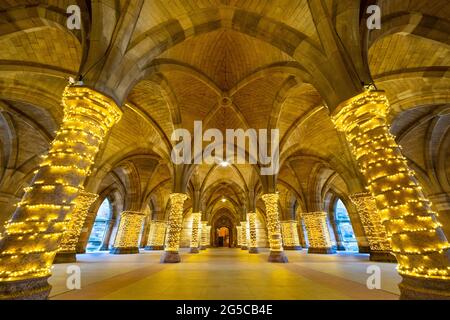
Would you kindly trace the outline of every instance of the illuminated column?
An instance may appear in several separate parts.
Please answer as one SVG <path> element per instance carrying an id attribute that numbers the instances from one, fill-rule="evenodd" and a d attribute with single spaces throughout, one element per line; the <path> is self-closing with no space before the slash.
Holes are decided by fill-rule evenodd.
<path id="1" fill-rule="evenodd" d="M 207 224 L 206 229 L 206 241 L 207 247 L 210 247 L 211 243 L 211 226 L 208 226 Z"/>
<path id="2" fill-rule="evenodd" d="M 145 250 L 162 250 L 164 249 L 164 245 L 166 229 L 166 223 L 165 221 L 161 221 L 153 220 L 155 221 L 151 221 L 149 234 L 146 247 L 145 246 Z"/>
<path id="3" fill-rule="evenodd" d="M 68 216 L 69 221 L 65 230 L 63 233 L 59 246 L 59 250 L 56 255 L 53 263 L 65 263 L 76 262 L 76 251 L 82 229 L 88 213 L 88 211 L 91 206 L 97 199 L 99 195 L 83 191 L 82 190 L 74 201 L 74 209 Z"/>
<path id="4" fill-rule="evenodd" d="M 240 241 L 241 245 L 241 250 L 248 250 L 247 237 L 247 221 L 241 221 L 241 237 Z"/>
<path id="5" fill-rule="evenodd" d="M 110 251 L 111 254 L 135 254 L 139 253 L 139 238 L 142 227 L 145 217 L 145 213 L 141 212 L 123 211 L 120 216 L 119 226 L 113 247 Z"/>
<path id="6" fill-rule="evenodd" d="M 308 241 L 309 242 L 308 253 L 328 254 L 335 253 L 335 251 L 332 247 L 332 244 L 330 236 L 330 231 L 328 227 L 327 218 L 327 214 L 324 212 L 310 212 L 306 213 L 302 213 L 302 215 L 307 233 Z"/>
<path id="7" fill-rule="evenodd" d="M 193 213 L 192 228 L 192 232 L 190 246 L 190 253 L 199 253 L 199 247 L 201 240 L 201 213 Z"/>
<path id="8" fill-rule="evenodd" d="M 300 242 L 298 233 L 297 222 L 294 220 L 291 220 L 287 221 L 281 221 L 281 225 L 283 244 L 283 248 L 286 250 L 301 250 L 302 248 Z"/>
<path id="9" fill-rule="evenodd" d="M 242 227 L 243 226 L 240 225 L 236 226 L 237 236 L 237 247 L 241 247 L 242 231 Z"/>
<path id="10" fill-rule="evenodd" d="M 247 214 L 247 218 L 249 227 L 249 234 L 248 249 L 250 254 L 258 253 L 257 243 L 256 222 L 256 213 L 252 212 Z"/>
<path id="11" fill-rule="evenodd" d="M 281 233 L 281 228 L 279 218 L 279 209 L 278 205 L 279 195 L 276 193 L 272 193 L 263 195 L 262 198 L 265 204 L 266 209 L 267 225 L 270 248 L 269 262 L 275 262 L 284 263 L 288 262 L 287 256 L 285 254 L 283 248 Z"/>
<path id="12" fill-rule="evenodd" d="M 48 153 L 43 159 L 30 187 L 26 191 L 13 216 L 6 224 L 4 233 L 0 236 L 0 299 L 35 299 L 46 298 L 50 290 L 47 280 L 51 273 L 50 269 L 54 258 L 58 250 L 60 239 L 66 225 L 66 217 L 72 210 L 74 206 L 73 202 L 81 189 L 97 154 L 100 146 L 109 130 L 120 118 L 121 112 L 114 101 L 99 93 L 84 87 L 67 87 L 63 94 L 64 118 L 60 129 L 57 133 Z"/>
<path id="13" fill-rule="evenodd" d="M 184 202 L 187 198 L 187 195 L 180 193 L 174 193 L 170 195 L 170 199 L 171 203 L 168 224 L 167 235 L 165 251 L 161 259 L 161 263 L 176 263 L 180 262 L 179 250 L 179 246 L 182 227 L 183 211 L 184 206 Z"/>
<path id="14" fill-rule="evenodd" d="M 367 91 L 340 105 L 337 115 L 332 118 L 337 128 L 344 133 L 361 172 L 366 179 L 370 192 L 375 199 L 377 208 L 391 242 L 391 246 L 399 264 L 398 271 L 402 276 L 403 280 L 400 286 L 401 298 L 450 298 L 450 259 L 449 244 L 436 218 L 436 214 L 432 211 L 429 200 L 425 197 L 412 171 L 408 167 L 407 162 L 394 138 L 390 133 L 387 118 L 389 111 L 389 103 L 384 93 L 379 91 Z"/>
<path id="15" fill-rule="evenodd" d="M 396 262 L 395 256 L 391 254 L 390 241 L 387 236 L 385 227 L 383 226 L 381 218 L 376 207 L 375 199 L 368 193 L 358 193 L 350 196 L 351 201 L 355 204 L 370 246 L 370 261 L 377 261 Z"/>
<path id="16" fill-rule="evenodd" d="M 202 221 L 201 224 L 201 244 L 200 249 L 202 250 L 206 250 L 209 246 L 208 239 L 209 235 L 208 234 L 209 230 L 207 225 L 207 221 Z"/>

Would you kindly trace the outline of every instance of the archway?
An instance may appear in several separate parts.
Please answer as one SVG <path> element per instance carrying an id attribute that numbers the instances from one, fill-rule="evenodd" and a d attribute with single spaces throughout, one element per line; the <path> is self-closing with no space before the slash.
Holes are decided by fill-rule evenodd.
<path id="1" fill-rule="evenodd" d="M 211 230 L 212 234 L 212 239 L 213 243 L 212 243 L 214 247 L 234 247 L 235 236 L 233 231 L 235 228 L 234 224 L 230 218 L 225 215 L 223 215 L 215 221 Z"/>
<path id="2" fill-rule="evenodd" d="M 108 222 L 111 217 L 112 211 L 112 207 L 110 202 L 108 198 L 105 198 L 98 210 L 91 232 L 86 249 L 87 252 L 99 251 L 102 246 L 108 227 Z"/>
<path id="3" fill-rule="evenodd" d="M 337 232 L 336 237 L 338 237 L 340 242 L 344 247 L 346 251 L 357 252 L 359 249 L 357 241 L 348 213 L 347 209 L 341 199 L 338 198 L 335 204 L 335 211 L 334 209 L 335 216 L 335 220 Z"/>

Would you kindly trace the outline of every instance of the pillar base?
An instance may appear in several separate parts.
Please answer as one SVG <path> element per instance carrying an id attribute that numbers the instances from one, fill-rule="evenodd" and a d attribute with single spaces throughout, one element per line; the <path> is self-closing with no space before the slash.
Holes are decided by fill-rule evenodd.
<path id="1" fill-rule="evenodd" d="M 131 247 L 127 248 L 113 248 L 110 250 L 110 254 L 138 254 L 139 252 L 139 248 L 137 247 Z"/>
<path id="2" fill-rule="evenodd" d="M 357 252 L 364 254 L 370 253 L 370 247 L 368 246 L 359 246 L 359 251 Z"/>
<path id="3" fill-rule="evenodd" d="M 259 252 L 258 248 L 254 247 L 250 247 L 248 250 L 250 254 L 255 254 L 259 253 Z"/>
<path id="4" fill-rule="evenodd" d="M 0 282 L 0 300 L 47 300 L 51 290 L 51 286 L 49 285 L 48 280 L 49 276 L 45 276 L 47 277 L 29 279 L 14 281 Z"/>
<path id="5" fill-rule="evenodd" d="M 287 263 L 288 261 L 288 259 L 284 251 L 270 251 L 268 261 L 274 263 Z"/>
<path id="6" fill-rule="evenodd" d="M 241 246 L 241 250 L 248 250 L 248 247 L 246 246 Z"/>
<path id="7" fill-rule="evenodd" d="M 411 277 L 402 275 L 403 281 L 399 284 L 400 292 L 401 292 L 400 299 L 403 300 L 450 300 L 450 293 L 449 289 L 450 285 L 450 280 L 431 279 Z"/>
<path id="8" fill-rule="evenodd" d="M 107 246 L 102 247 L 104 246 L 100 247 L 99 251 L 108 251 L 111 249 Z"/>
<path id="9" fill-rule="evenodd" d="M 337 247 L 336 245 L 336 250 L 339 251 L 346 251 L 346 248 L 342 245 L 338 245 Z"/>
<path id="10" fill-rule="evenodd" d="M 200 252 L 199 248 L 197 247 L 191 247 L 190 249 L 190 253 L 195 254 Z"/>
<path id="11" fill-rule="evenodd" d="M 164 246 L 146 246 L 144 249 L 144 250 L 149 251 L 160 251 L 164 250 Z"/>
<path id="12" fill-rule="evenodd" d="M 308 253 L 313 254 L 334 254 L 337 252 L 332 248 L 313 248 L 309 247 L 308 249 Z"/>
<path id="13" fill-rule="evenodd" d="M 205 250 L 209 248 L 210 247 L 206 245 L 202 245 L 201 247 L 200 245 L 200 250 Z"/>
<path id="14" fill-rule="evenodd" d="M 180 256 L 178 252 L 165 251 L 162 256 L 160 260 L 160 263 L 177 263 L 181 262 Z"/>
<path id="15" fill-rule="evenodd" d="M 283 249 L 286 250 L 292 250 L 297 251 L 302 250 L 302 247 L 300 246 L 283 246 Z"/>
<path id="16" fill-rule="evenodd" d="M 58 252 L 55 256 L 53 263 L 54 264 L 70 263 L 74 263 L 77 261 L 75 252 Z"/>
<path id="17" fill-rule="evenodd" d="M 388 251 L 371 251 L 370 254 L 370 261 L 382 262 L 386 262 L 397 263 L 397 260 L 395 256 Z"/>

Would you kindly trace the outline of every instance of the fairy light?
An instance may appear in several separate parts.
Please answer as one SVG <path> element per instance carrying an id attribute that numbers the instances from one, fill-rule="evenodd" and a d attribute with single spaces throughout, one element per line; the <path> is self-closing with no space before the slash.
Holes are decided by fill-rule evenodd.
<path id="1" fill-rule="evenodd" d="M 270 251 L 279 251 L 277 252 L 283 251 L 283 248 L 281 234 L 281 228 L 279 220 L 278 204 L 279 196 L 277 193 L 269 193 L 271 194 L 266 194 L 262 196 L 266 208 L 267 224 L 268 233 L 269 237 Z"/>
<path id="2" fill-rule="evenodd" d="M 297 221 L 293 220 L 290 220 L 286 221 L 281 221 L 281 226 L 283 245 L 284 249 L 291 249 L 300 248 L 301 246 L 298 233 L 297 225 Z"/>
<path id="3" fill-rule="evenodd" d="M 147 248 L 151 248 L 154 250 L 161 250 L 164 248 L 164 244 L 166 229 L 166 222 L 164 221 L 153 220 L 150 225 L 150 229 L 147 241 Z"/>
<path id="4" fill-rule="evenodd" d="M 170 199 L 171 203 L 169 216 L 166 247 L 165 250 L 167 252 L 178 252 L 180 239 L 182 228 L 182 222 L 183 214 L 184 202 L 187 198 L 187 194 L 178 193 L 174 193 L 170 195 Z"/>
<path id="5" fill-rule="evenodd" d="M 191 252 L 194 253 L 198 252 L 198 248 L 200 244 L 201 222 L 201 213 L 192 213 L 193 218 L 192 223 L 192 231 L 190 244 Z"/>
<path id="6" fill-rule="evenodd" d="M 256 213 L 254 212 L 250 212 L 247 214 L 247 218 L 249 227 L 249 238 L 248 240 L 249 252 L 252 253 L 252 251 L 257 251 L 257 241 L 256 222 Z"/>
<path id="7" fill-rule="evenodd" d="M 66 229 L 63 233 L 59 247 L 58 254 L 63 253 L 76 253 L 76 247 L 79 241 L 83 226 L 88 213 L 88 211 L 92 204 L 97 200 L 98 196 L 97 194 L 90 193 L 82 190 L 74 201 L 75 205 L 74 209 L 70 215 L 68 223 Z"/>
<path id="8" fill-rule="evenodd" d="M 306 228 L 309 245 L 308 252 L 313 253 L 329 253 L 333 252 L 332 248 L 332 244 L 330 236 L 330 231 L 328 227 L 327 220 L 327 213 L 323 212 L 310 212 L 306 213 L 301 213 Z"/>
<path id="9" fill-rule="evenodd" d="M 205 221 L 201 221 L 201 248 L 202 250 L 206 249 L 209 245 L 210 244 L 208 241 L 209 235 L 208 235 L 210 228 L 207 224 L 209 222 Z"/>
<path id="10" fill-rule="evenodd" d="M 241 229 L 240 238 L 240 242 L 241 248 L 242 250 L 246 250 L 248 249 L 247 234 L 247 222 L 245 221 L 241 221 L 241 226 L 240 231 Z"/>
<path id="11" fill-rule="evenodd" d="M 127 211 L 121 212 L 119 225 L 113 248 L 113 252 L 120 253 L 121 250 L 125 251 L 134 249 L 134 250 L 138 248 L 139 244 L 139 237 L 145 217 L 145 213 L 141 212 Z"/>
<path id="12" fill-rule="evenodd" d="M 44 156 L 41 164 L 35 175 L 32 185 L 26 189 L 24 196 L 18 204 L 12 219 L 6 223 L 4 232 L 0 238 L 0 282 L 6 282 L 37 278 L 44 278 L 49 276 L 53 260 L 59 248 L 59 243 L 69 221 L 70 214 L 75 206 L 76 198 L 82 187 L 101 144 L 110 129 L 120 118 L 122 113 L 113 100 L 86 87 L 77 87 L 69 86 L 64 91 L 62 101 L 64 115 L 61 127 L 52 143 L 48 154 Z"/>
<path id="13" fill-rule="evenodd" d="M 368 90 L 339 106 L 337 114 L 333 118 L 336 128 L 344 133 L 361 172 L 368 182 L 368 190 L 375 199 L 377 208 L 398 262 L 398 272 L 403 275 L 419 278 L 450 279 L 449 244 L 436 218 L 437 214 L 431 209 L 431 203 L 426 199 L 413 171 L 408 168 L 407 162 L 389 129 L 387 122 L 390 106 L 387 98 L 384 92 Z"/>

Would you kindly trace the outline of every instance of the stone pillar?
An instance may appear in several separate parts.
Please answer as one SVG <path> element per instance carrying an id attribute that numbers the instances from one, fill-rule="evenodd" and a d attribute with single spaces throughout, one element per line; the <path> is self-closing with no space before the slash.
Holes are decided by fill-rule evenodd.
<path id="1" fill-rule="evenodd" d="M 69 263 L 76 262 L 76 253 L 77 245 L 79 241 L 82 229 L 90 207 L 97 199 L 99 195 L 83 191 L 82 190 L 74 201 L 75 206 L 69 217 L 68 216 L 69 221 L 60 241 L 58 253 L 56 255 L 53 263 Z"/>
<path id="2" fill-rule="evenodd" d="M 248 246 L 249 253 L 254 254 L 258 253 L 257 243 L 256 222 L 256 214 L 255 212 L 251 212 L 247 214 L 247 218 L 249 227 L 249 231 Z"/>
<path id="3" fill-rule="evenodd" d="M 306 213 L 301 213 L 304 220 L 307 233 L 308 239 L 309 244 L 308 253 L 325 254 L 331 254 L 336 252 L 332 247 L 332 244 L 330 236 L 330 231 L 328 227 L 327 220 L 327 213 L 323 212 L 310 212 Z"/>
<path id="4" fill-rule="evenodd" d="M 270 193 L 262 196 L 266 209 L 267 225 L 269 242 L 270 246 L 269 262 L 273 262 L 284 263 L 288 262 L 287 256 L 285 255 L 282 242 L 281 233 L 281 229 L 279 217 L 279 209 L 278 205 L 279 195 L 276 193 Z"/>
<path id="5" fill-rule="evenodd" d="M 164 245 L 166 230 L 166 222 L 164 221 L 152 220 L 154 221 L 151 221 L 149 234 L 146 247 L 145 246 L 145 250 L 164 250 Z"/>
<path id="6" fill-rule="evenodd" d="M 339 231 L 336 221 L 334 218 L 335 217 L 330 217 L 330 223 L 329 223 L 332 229 L 330 232 L 333 232 L 336 242 L 336 250 L 339 251 L 344 251 L 346 250 L 344 245 L 343 244 L 342 240 L 342 236 L 340 232 Z"/>
<path id="7" fill-rule="evenodd" d="M 241 247 L 242 231 L 242 227 L 243 226 L 240 225 L 236 226 L 237 240 L 237 247 Z"/>
<path id="8" fill-rule="evenodd" d="M 209 237 L 208 235 L 209 229 L 207 225 L 208 222 L 206 221 L 202 221 L 201 224 L 202 224 L 201 229 L 201 244 L 200 248 L 201 250 L 205 250 L 209 247 L 208 238 Z"/>
<path id="9" fill-rule="evenodd" d="M 288 221 L 281 221 L 281 225 L 283 244 L 283 248 L 286 250 L 300 250 L 303 248 L 302 247 L 300 243 L 298 232 L 297 222 L 294 220 L 290 220 Z"/>
<path id="10" fill-rule="evenodd" d="M 201 218 L 202 214 L 200 213 L 193 213 L 192 228 L 192 232 L 190 246 L 190 253 L 199 253 L 199 248 L 201 240 Z"/>
<path id="11" fill-rule="evenodd" d="M 432 202 L 432 206 L 437 212 L 436 216 L 437 216 L 442 225 L 442 229 L 447 239 L 450 239 L 450 195 L 446 193 L 438 194 L 429 196 L 429 200 Z"/>
<path id="12" fill-rule="evenodd" d="M 402 299 L 429 299 L 450 298 L 450 257 L 449 244 L 439 223 L 412 170 L 408 167 L 407 162 L 389 129 L 387 122 L 390 105 L 384 92 L 369 90 L 343 103 L 339 106 L 333 119 L 337 129 L 343 132 L 351 148 L 352 153 L 363 175 L 366 179 L 369 191 L 375 199 L 377 208 L 387 232 L 391 240 L 391 246 L 399 264 L 398 271 L 404 280 L 399 284 Z"/>
<path id="13" fill-rule="evenodd" d="M 392 262 L 396 262 L 395 256 L 391 254 L 391 249 L 390 242 L 387 236 L 385 227 L 383 226 L 381 218 L 376 207 L 375 199 L 368 193 L 358 193 L 350 196 L 351 201 L 355 204 L 370 246 L 370 260 L 373 261 Z"/>
<path id="14" fill-rule="evenodd" d="M 139 253 L 139 237 L 145 217 L 145 213 L 141 212 L 125 211 L 120 214 L 119 226 L 113 247 L 110 251 L 111 254 L 135 254 Z"/>
<path id="15" fill-rule="evenodd" d="M 241 246 L 241 250 L 248 250 L 247 233 L 247 221 L 241 221 L 241 241 L 240 239 Z"/>
<path id="16" fill-rule="evenodd" d="M 171 203 L 169 217 L 166 244 L 165 251 L 161 259 L 161 263 L 176 263 L 180 262 L 179 250 L 179 246 L 182 227 L 183 213 L 184 206 L 184 202 L 187 198 L 187 194 L 177 193 L 172 193 L 170 196 Z"/>
<path id="17" fill-rule="evenodd" d="M 102 245 L 99 250 L 102 251 L 107 251 L 109 250 L 112 233 L 116 222 L 116 219 L 109 219 L 107 222 L 107 228 L 104 239 Z"/>
<path id="18" fill-rule="evenodd" d="M 36 174 L 30 187 L 26 188 L 23 198 L 18 204 L 13 216 L 8 222 L 0 239 L 0 299 L 45 299 L 51 290 L 47 280 L 51 273 L 50 269 L 54 258 L 58 250 L 60 240 L 66 224 L 66 217 L 74 208 L 74 201 L 83 185 L 105 136 L 113 125 L 120 119 L 121 111 L 111 99 L 88 88 L 71 86 L 66 88 L 63 94 L 64 118 L 60 129 L 57 133 L 48 153 L 44 158 Z"/>

